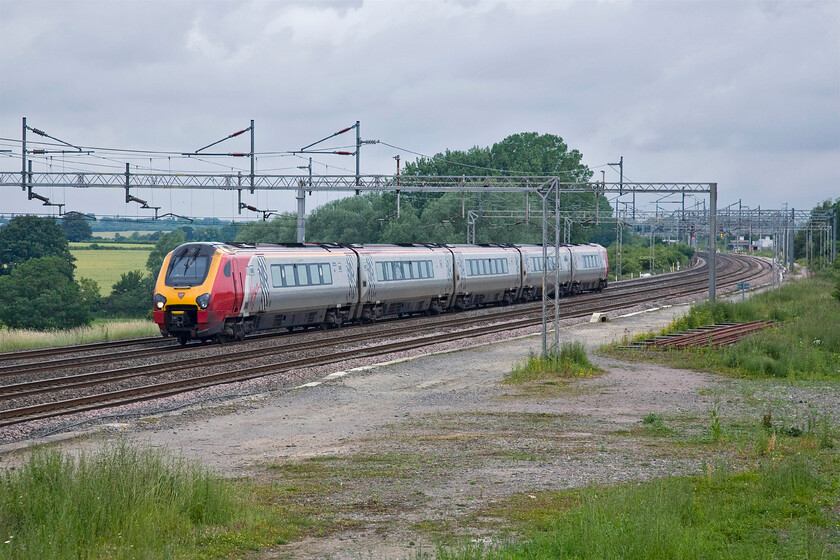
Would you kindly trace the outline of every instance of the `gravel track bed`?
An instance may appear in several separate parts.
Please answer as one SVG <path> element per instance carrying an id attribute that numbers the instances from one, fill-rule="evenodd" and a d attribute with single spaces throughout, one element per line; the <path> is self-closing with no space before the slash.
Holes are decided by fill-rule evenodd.
<path id="1" fill-rule="evenodd" d="M 188 407 L 290 389 L 322 378 L 330 374 L 392 361 L 409 359 L 425 355 L 462 349 L 466 346 L 487 344 L 541 333 L 540 326 L 505 331 L 471 338 L 467 341 L 462 340 L 436 344 L 395 353 L 348 360 L 331 364 L 309 367 L 265 376 L 247 381 L 230 383 L 145 402 L 80 413 L 56 419 L 41 420 L 0 428 L 0 445 L 41 437 L 97 423 L 112 421 L 116 418 L 132 418 L 155 415 Z M 695 296 L 684 296 L 657 303 L 640 304 L 614 311 L 611 315 L 640 313 L 666 305 L 674 305 L 695 301 Z M 559 326 L 564 327 L 582 323 L 586 319 L 566 319 L 560 321 Z M 244 368 L 245 362 L 238 362 L 234 365 L 225 366 L 223 371 Z M 84 392 L 61 391 L 62 398 L 71 398 Z M 163 374 L 156 380 L 185 378 L 174 373 L 170 376 Z M 210 368 L 191 369 L 192 375 L 211 372 Z M 254 358 L 254 365 L 264 365 L 270 361 Z M 352 346 L 358 348 L 374 347 L 375 342 Z M 117 384 L 118 388 L 129 388 L 137 384 Z M 21 398 L 21 403 L 35 404 L 38 400 L 26 401 Z M 213 373 L 221 370 L 220 365 L 212 368 Z M 726 290 L 718 290 L 719 294 L 724 295 Z M 215 349 L 225 348 L 217 345 Z"/>
<path id="2" fill-rule="evenodd" d="M 514 336 L 539 332 L 539 326 L 372 358 L 358 359 L 190 392 L 175 397 L 4 429 L 0 433 L 0 470 L 18 465 L 31 441 L 52 442 L 73 453 L 95 449 L 116 437 L 129 442 L 165 448 L 232 477 L 252 477 L 262 483 L 294 484 L 279 467 L 319 456 L 319 465 L 334 465 L 345 486 L 311 502 L 312 507 L 358 523 L 350 528 L 249 554 L 253 560 L 357 560 L 361 558 L 415 558 L 418 547 L 433 552 L 435 542 L 412 525 L 433 523 L 490 543 L 496 520 L 473 517 L 482 509 L 508 497 L 593 484 L 648 480 L 663 476 L 697 474 L 713 461 L 738 459 L 709 457 L 707 451 L 661 446 L 643 431 L 641 419 L 647 413 L 661 414 L 669 425 L 683 425 L 693 434 L 703 434 L 712 406 L 726 419 L 747 415 L 751 420 L 760 419 L 769 399 L 780 422 L 832 408 L 837 421 L 840 390 L 821 387 L 774 387 L 772 381 L 745 392 L 743 382 L 708 374 L 590 356 L 606 372 L 601 376 L 573 381 L 569 392 L 522 394 L 498 382 L 512 363 L 539 346 L 539 336 L 501 342 Z M 658 330 L 686 308 L 677 306 L 647 313 L 655 303 L 609 312 L 610 322 L 591 324 L 581 319 L 562 321 L 561 341 L 582 340 L 590 351 L 625 334 Z M 404 477 L 344 478 L 358 458 L 394 457 Z M 302 389 L 295 389 L 335 372 L 372 364 L 380 365 Z M 381 366 L 387 361 L 448 350 L 452 352 Z M 694 301 L 703 295 L 668 299 L 668 304 Z M 421 466 L 402 469 L 399 460 L 418 461 Z M 740 300 L 738 291 L 718 290 L 722 301 L 727 293 Z"/>
<path id="3" fill-rule="evenodd" d="M 399 359 L 406 359 L 427 354 L 460 349 L 467 345 L 490 343 L 540 333 L 540 327 L 535 326 L 475 337 L 466 342 L 462 340 L 433 345 L 392 354 L 354 359 L 338 363 L 267 375 L 250 381 L 232 383 L 147 402 L 87 412 L 59 419 L 36 421 L 0 429 L 0 444 L 15 442 L 49 432 L 57 432 L 78 425 L 129 413 L 138 416 L 158 413 L 158 411 L 227 399 L 290 388 L 325 376 L 332 373 Z M 277 362 L 279 358 L 275 356 L 267 358 L 255 357 L 222 366 L 192 368 L 188 370 L 140 377 L 142 385 L 206 374 L 211 372 L 228 371 Z M 695 301 L 698 296 L 683 296 L 654 303 L 641 304 L 610 312 L 611 315 L 635 313 L 666 305 Z M 230 351 L 231 345 L 205 345 L 178 351 L 178 359 L 185 358 L 184 354 L 205 357 L 224 355 Z M 246 347 L 266 348 L 281 347 L 291 340 L 285 336 L 261 338 L 236 345 L 237 350 Z M 337 334 L 346 334 L 351 328 L 338 330 L 298 332 L 291 336 L 293 343 L 318 340 Z M 510 309 L 494 307 L 468 311 L 458 316 L 466 317 L 491 316 Z M 43 402 L 36 397 L 28 397 L 4 403 L 3 408 L 15 408 Z M 427 326 L 431 318 L 402 319 L 398 324 L 410 333 L 411 326 Z M 53 400 L 72 398 L 84 394 L 84 390 L 67 389 L 53 393 Z M 365 333 L 393 328 L 394 322 L 384 321 L 366 326 Z M 138 386 L 136 381 L 118 381 L 109 386 L 110 391 Z M 153 359 L 120 361 L 120 367 L 155 364 Z M 288 355 L 283 358 L 294 359 L 316 354 L 304 351 Z M 371 347 L 376 345 L 371 342 L 360 345 L 341 345 L 342 349 Z M 586 321 L 581 319 L 560 320 L 561 327 Z M 768 282 L 770 273 L 754 281 L 753 286 Z M 588 305 L 581 297 L 564 300 L 575 304 Z M 718 294 L 733 292 L 732 288 L 720 288 Z M 531 304 L 537 314 L 540 310 L 540 304 Z M 71 373 L 82 368 L 73 368 L 62 372 Z M 665 289 L 662 294 L 671 295 L 674 291 Z"/>

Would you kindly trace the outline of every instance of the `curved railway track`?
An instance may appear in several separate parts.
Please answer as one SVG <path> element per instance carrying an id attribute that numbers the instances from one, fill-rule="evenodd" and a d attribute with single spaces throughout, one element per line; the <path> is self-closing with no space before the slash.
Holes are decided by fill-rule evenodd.
<path id="1" fill-rule="evenodd" d="M 104 344 L 85 345 L 64 349 L 48 349 L 50 353 L 26 352 L 0 354 L 0 386 L 0 428 L 33 420 L 49 418 L 165 397 L 201 388 L 352 359 L 387 354 L 433 344 L 541 324 L 541 304 L 533 303 L 509 308 L 494 308 L 495 312 L 437 316 L 413 322 L 409 328 L 406 321 L 381 323 L 371 327 L 355 327 L 318 333 L 317 337 L 276 337 L 221 347 L 217 345 L 180 347 L 170 342 L 161 348 L 159 338 L 122 341 L 116 346 Z M 584 317 L 595 311 L 605 312 L 671 297 L 705 293 L 708 288 L 706 263 L 687 271 L 614 284 L 602 293 L 564 300 L 560 319 Z M 718 259 L 718 286 L 722 288 L 766 273 L 770 269 L 767 261 L 720 255 Z M 133 360 L 155 358 L 154 363 L 136 364 Z M 115 352 L 115 348 L 133 345 L 141 347 Z M 67 374 L 55 377 L 57 369 Z M 104 363 L 107 369 L 96 369 Z"/>

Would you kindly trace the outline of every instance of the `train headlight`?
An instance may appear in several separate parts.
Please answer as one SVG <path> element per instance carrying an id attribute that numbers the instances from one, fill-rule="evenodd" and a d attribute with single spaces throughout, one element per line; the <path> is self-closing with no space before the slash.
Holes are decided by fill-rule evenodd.
<path id="1" fill-rule="evenodd" d="M 159 294 L 155 294 L 154 299 L 154 305 L 156 309 L 161 310 L 162 310 L 165 305 L 167 300 L 166 299 L 163 295 Z"/>
<path id="2" fill-rule="evenodd" d="M 196 300 L 197 305 L 202 309 L 206 309 L 208 307 L 210 300 L 210 295 L 208 292 L 197 297 Z"/>

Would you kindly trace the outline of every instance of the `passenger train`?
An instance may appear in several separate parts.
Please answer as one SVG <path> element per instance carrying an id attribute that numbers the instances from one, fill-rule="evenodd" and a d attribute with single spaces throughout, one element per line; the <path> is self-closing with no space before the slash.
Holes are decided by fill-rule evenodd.
<path id="1" fill-rule="evenodd" d="M 453 245 L 431 244 L 393 245 L 311 244 L 284 245 L 227 243 L 187 243 L 176 248 L 165 258 L 155 286 L 153 315 L 162 335 L 178 338 L 182 346 L 191 340 L 243 339 L 245 334 L 272 329 L 306 327 L 337 327 L 350 322 L 371 322 L 385 316 L 400 316 L 422 313 L 431 315 L 447 311 L 541 299 L 545 277 L 556 275 L 555 264 L 559 265 L 560 296 L 592 290 L 601 291 L 607 286 L 608 262 L 606 250 L 598 244 L 561 245 L 557 264 L 552 248 L 545 263 L 542 245 Z"/>

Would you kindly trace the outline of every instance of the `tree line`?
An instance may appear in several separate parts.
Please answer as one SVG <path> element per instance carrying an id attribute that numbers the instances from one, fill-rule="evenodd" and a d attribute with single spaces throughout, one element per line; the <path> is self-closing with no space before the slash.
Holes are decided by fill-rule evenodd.
<path id="1" fill-rule="evenodd" d="M 143 270 L 125 271 L 107 297 L 102 297 L 95 281 L 75 277 L 75 264 L 67 240 L 89 240 L 91 227 L 85 219 L 64 219 L 59 223 L 52 219 L 29 216 L 14 216 L 0 230 L 0 322 L 9 328 L 60 329 L 89 324 L 94 317 L 149 317 L 154 284 L 166 254 L 182 243 L 193 241 L 234 241 L 246 243 L 295 243 L 297 215 L 288 211 L 271 220 L 228 225 L 211 218 L 189 226 L 180 225 L 170 232 L 131 233 L 129 239 L 156 243 Z M 476 243 L 542 243 L 542 202 L 522 193 L 387 193 L 365 193 L 334 201 L 315 209 L 307 218 L 307 242 L 382 243 L 465 243 L 470 212 L 474 216 Z M 465 151 L 450 150 L 407 164 L 403 175 L 418 177 L 433 175 L 457 176 L 464 175 L 498 176 L 509 175 L 557 176 L 569 182 L 587 182 L 592 175 L 578 150 L 570 150 L 560 137 L 548 134 L 522 133 L 512 135 L 490 147 L 474 147 Z M 680 263 L 684 267 L 694 250 L 686 245 L 665 246 L 662 239 L 656 239 L 652 260 L 648 238 L 625 231 L 622 248 L 622 267 L 624 274 L 663 270 Z M 607 246 L 612 263 L 615 258 L 615 224 L 584 220 L 566 224 L 572 243 L 595 242 Z M 561 210 L 598 210 L 605 218 L 613 215 L 608 199 L 595 193 L 561 194 Z M 840 202 L 824 204 L 840 215 Z"/>

